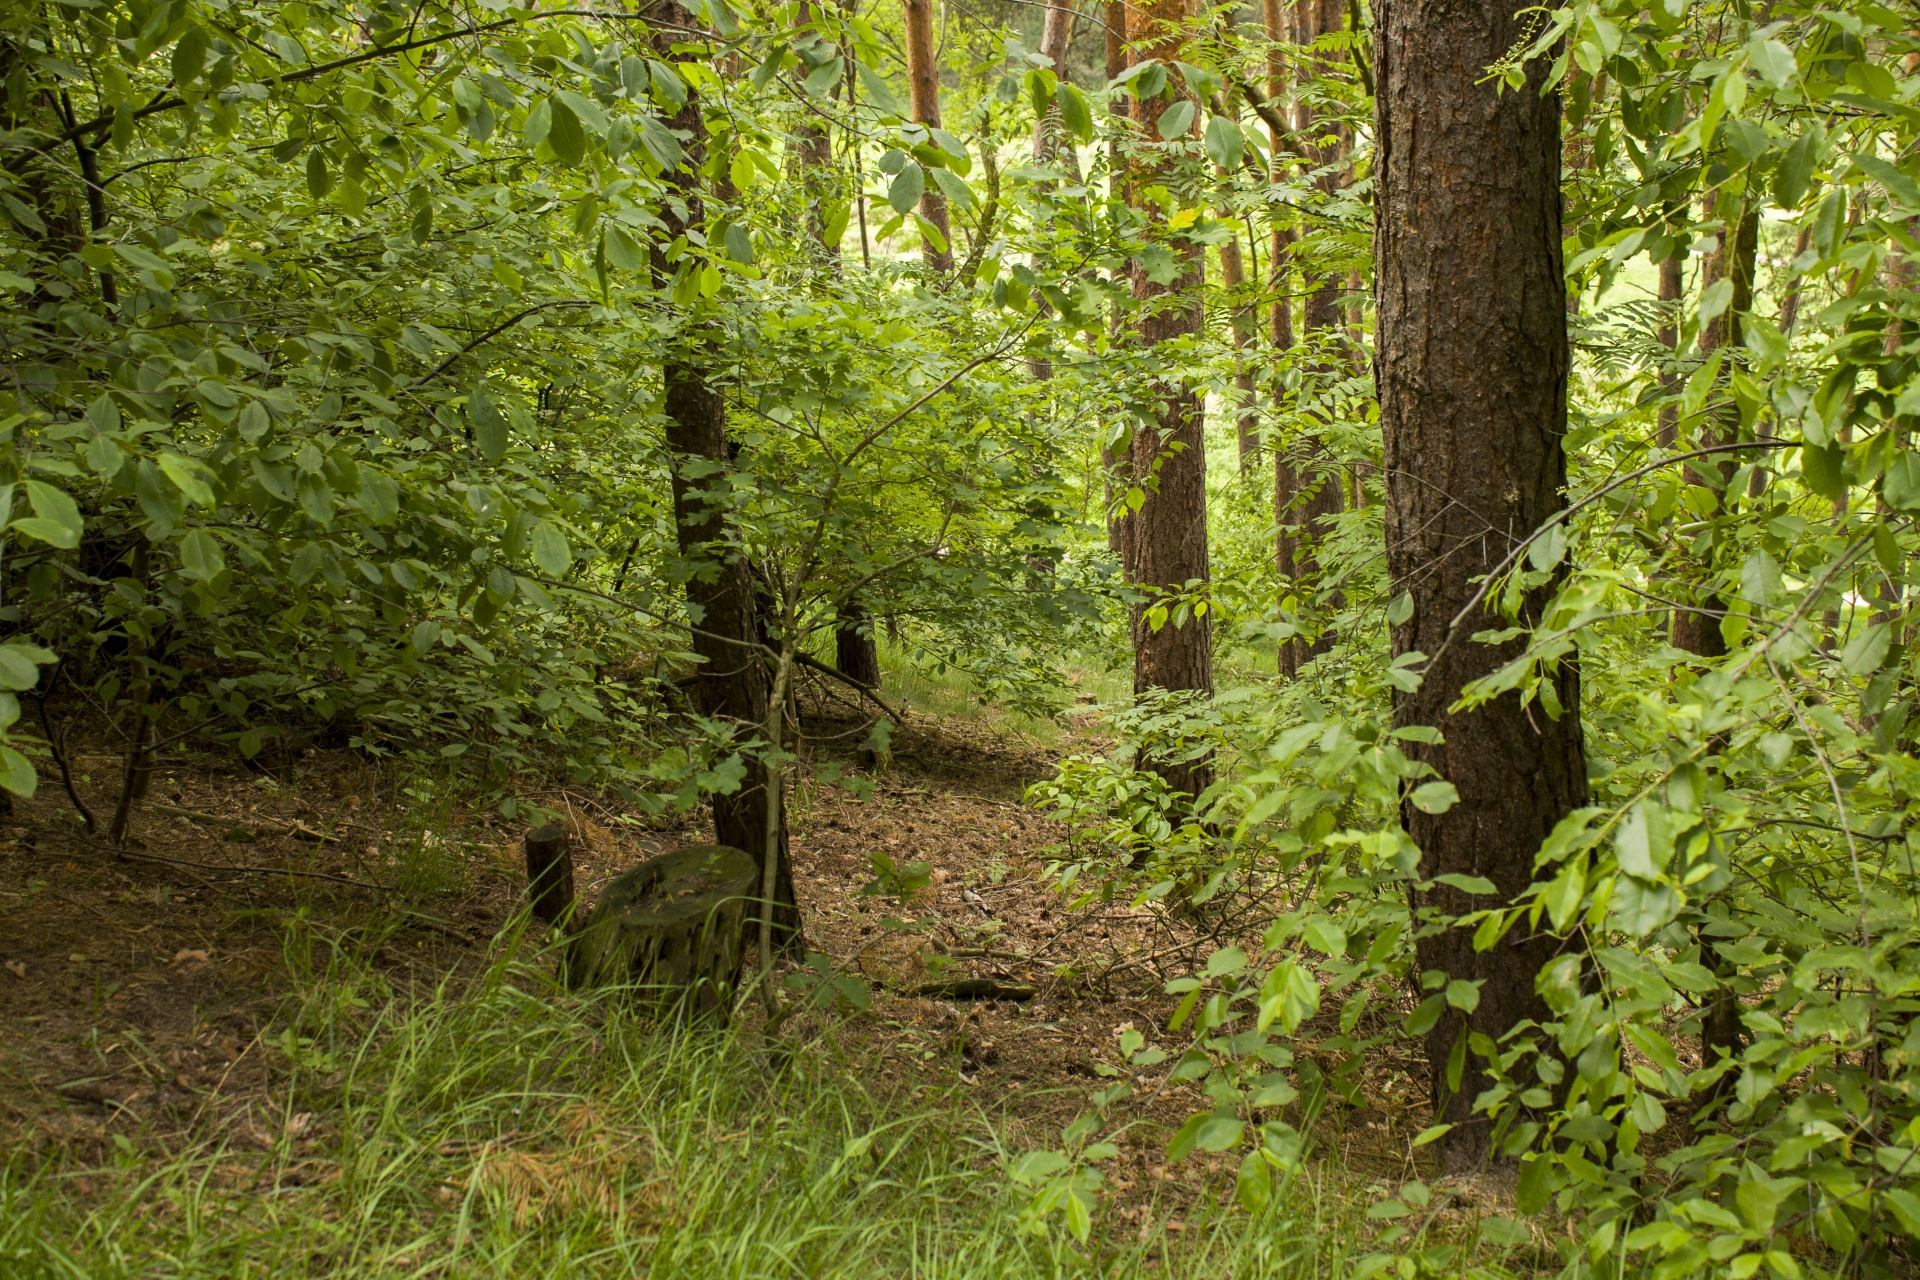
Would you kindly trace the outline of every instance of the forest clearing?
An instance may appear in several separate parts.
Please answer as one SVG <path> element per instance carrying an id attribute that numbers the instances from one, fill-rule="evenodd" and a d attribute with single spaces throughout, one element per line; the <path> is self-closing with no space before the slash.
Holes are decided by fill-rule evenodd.
<path id="1" fill-rule="evenodd" d="M 1920 541 L 1920 19 L 1878 0 L 1456 0 L 44 0 L 0 15 L 0 1277 L 970 1276 L 1813 1278 L 1915 1275 L 1920 1237 L 1920 624 L 1907 594 Z"/>

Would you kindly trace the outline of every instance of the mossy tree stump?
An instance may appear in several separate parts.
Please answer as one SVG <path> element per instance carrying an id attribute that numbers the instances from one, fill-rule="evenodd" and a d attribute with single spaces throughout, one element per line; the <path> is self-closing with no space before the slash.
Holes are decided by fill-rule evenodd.
<path id="1" fill-rule="evenodd" d="M 759 894 L 759 868 L 744 850 L 722 845 L 684 846 L 651 859 L 611 881 L 600 894 L 591 913 L 568 946 L 566 971 L 568 984 L 576 988 L 609 985 L 631 986 L 643 999 L 685 1012 L 726 1014 L 741 971 L 746 913 Z"/>

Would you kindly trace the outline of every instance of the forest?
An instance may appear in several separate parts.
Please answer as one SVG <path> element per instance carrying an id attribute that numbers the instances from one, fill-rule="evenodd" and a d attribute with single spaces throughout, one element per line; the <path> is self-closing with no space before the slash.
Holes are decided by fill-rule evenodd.
<path id="1" fill-rule="evenodd" d="M 0 1273 L 8 1277 L 507 1276 L 1879 1277 L 1920 1275 L 1920 619 L 1907 601 L 1920 534 L 1920 14 L 1860 0 L 631 0 L 12 0 L 0 27 Z"/>

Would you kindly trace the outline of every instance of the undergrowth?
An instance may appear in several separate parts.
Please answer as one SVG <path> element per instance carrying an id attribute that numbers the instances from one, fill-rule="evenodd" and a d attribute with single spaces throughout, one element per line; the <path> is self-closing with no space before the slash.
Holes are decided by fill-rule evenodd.
<path id="1" fill-rule="evenodd" d="M 1178 1211 L 1188 1228 L 1179 1236 L 1103 1221 L 1087 1247 L 1034 1231 L 1002 1174 L 1004 1119 L 958 1091 L 877 1094 L 835 1037 L 768 1043 L 751 1032 L 649 1027 L 612 999 L 580 1001 L 563 994 L 526 947 L 505 946 L 483 974 L 407 988 L 369 963 L 380 938 L 328 933 L 296 919 L 286 949 L 293 989 L 281 1019 L 250 1049 L 274 1061 L 271 1095 L 248 1104 L 208 1098 L 197 1136 L 183 1142 L 120 1132 L 103 1164 L 73 1154 L 10 1155 L 0 1167 L 0 1269 L 10 1280 L 207 1277 L 711 1276 L 716 1277 L 1333 1276 L 1345 1273 L 1361 1225 L 1342 1197 L 1302 1176 L 1257 1217 L 1191 1204 L 1154 1205 L 1155 1223 Z"/>

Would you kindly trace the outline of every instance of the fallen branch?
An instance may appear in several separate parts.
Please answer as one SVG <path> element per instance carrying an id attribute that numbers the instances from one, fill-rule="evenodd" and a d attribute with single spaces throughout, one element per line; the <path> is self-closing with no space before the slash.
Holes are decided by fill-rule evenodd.
<path id="1" fill-rule="evenodd" d="M 880 697 L 878 690 L 864 682 L 855 679 L 803 653 L 796 652 L 795 659 L 801 665 L 837 680 L 855 689 L 871 700 L 897 724 L 905 724 L 906 716 L 892 708 Z"/>
<path id="2" fill-rule="evenodd" d="M 232 818 L 159 803 L 150 803 L 149 808 L 193 820 L 227 825 L 231 827 L 244 827 L 250 824 L 265 823 L 285 828 L 296 834 L 320 842 L 340 842 L 340 837 L 316 830 L 299 821 L 276 818 L 262 815 L 249 818 Z"/>

